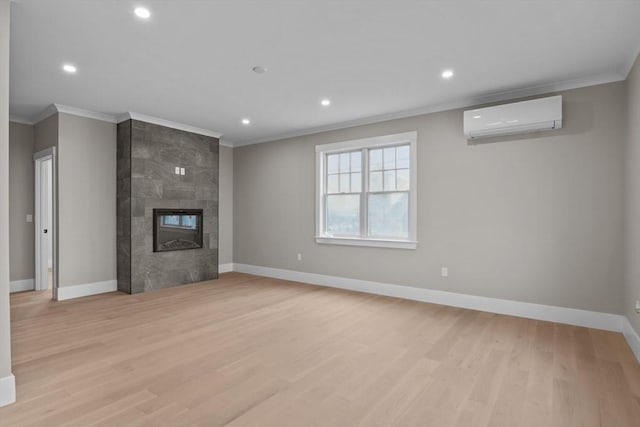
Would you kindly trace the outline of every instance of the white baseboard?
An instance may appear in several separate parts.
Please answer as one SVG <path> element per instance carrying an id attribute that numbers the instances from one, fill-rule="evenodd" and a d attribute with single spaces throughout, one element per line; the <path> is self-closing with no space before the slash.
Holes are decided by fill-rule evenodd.
<path id="1" fill-rule="evenodd" d="M 639 362 L 640 360 L 640 337 L 634 329 L 630 323 L 626 315 L 623 319 L 623 329 L 622 331 L 624 335 L 626 340 L 636 357 Z"/>
<path id="2" fill-rule="evenodd" d="M 220 264 L 218 269 L 218 273 L 225 273 L 229 272 L 234 271 L 234 264 L 232 263 L 226 263 L 224 264 Z"/>
<path id="3" fill-rule="evenodd" d="M 93 295 L 98 294 L 117 291 L 117 280 L 106 281 L 70 286 L 65 286 L 57 288 L 57 300 L 59 301 Z"/>
<path id="4" fill-rule="evenodd" d="M 14 403 L 16 400 L 16 395 L 15 378 L 12 374 L 5 377 L 0 378 L 0 407 L 2 407 Z"/>
<path id="5" fill-rule="evenodd" d="M 303 272 L 242 264 L 234 263 L 233 267 L 234 271 L 282 279 L 388 296 L 495 313 L 599 329 L 622 332 L 624 316 L 614 314 L 524 302 L 471 295 L 421 288 L 383 283 Z"/>
<path id="6" fill-rule="evenodd" d="M 12 281 L 10 283 L 10 291 L 11 293 L 16 292 L 27 291 L 36 289 L 35 288 L 35 282 L 33 278 L 32 279 L 28 279 Z"/>
<path id="7" fill-rule="evenodd" d="M 377 282 L 312 273 L 235 263 L 219 264 L 219 274 L 233 271 L 350 290 L 457 307 L 527 318 L 619 332 L 623 333 L 636 357 L 640 362 L 640 337 L 635 331 L 625 316 L 615 314 L 493 298 Z M 117 292 L 117 281 L 113 280 L 58 288 L 58 301 L 109 292 Z"/>

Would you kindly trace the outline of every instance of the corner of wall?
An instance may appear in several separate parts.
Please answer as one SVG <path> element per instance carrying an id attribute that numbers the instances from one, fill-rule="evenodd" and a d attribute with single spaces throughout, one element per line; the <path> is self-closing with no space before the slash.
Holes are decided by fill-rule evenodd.
<path id="1" fill-rule="evenodd" d="M 9 235 L 10 224 L 9 215 L 9 82 L 9 74 L 10 46 L 9 42 L 10 30 L 10 2 L 6 0 L 0 0 L 0 234 L 4 237 Z M 7 238 L 1 238 L 0 243 L 0 407 L 15 401 L 15 380 L 11 372 L 11 357 L 10 300 L 9 296 L 10 284 L 9 267 L 10 246 Z"/>
<path id="2" fill-rule="evenodd" d="M 230 263 L 233 263 L 234 257 L 234 200 L 235 196 L 234 191 L 234 150 L 232 146 L 220 145 L 219 168 L 219 222 L 218 226 L 219 234 L 219 263 L 220 267 L 219 272 L 226 272 L 221 269 L 229 270 L 227 268 Z"/>
<path id="3" fill-rule="evenodd" d="M 622 311 L 625 321 L 624 335 L 636 355 L 640 360 L 640 317 L 635 309 L 635 301 L 640 299 L 640 269 L 637 265 L 637 258 L 640 252 L 640 136 L 640 54 L 635 60 L 629 72 L 626 82 L 627 121 L 625 165 L 624 199 L 625 203 L 624 214 L 624 273 Z"/>

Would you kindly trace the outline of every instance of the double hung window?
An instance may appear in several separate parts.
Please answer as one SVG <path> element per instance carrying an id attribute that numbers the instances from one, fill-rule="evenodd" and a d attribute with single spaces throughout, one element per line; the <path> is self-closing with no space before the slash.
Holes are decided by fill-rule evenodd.
<path id="1" fill-rule="evenodd" d="M 416 162 L 416 132 L 398 134 L 316 146 L 317 168 L 317 206 L 316 242 L 323 243 L 392 247 L 412 249 L 416 248 Z"/>

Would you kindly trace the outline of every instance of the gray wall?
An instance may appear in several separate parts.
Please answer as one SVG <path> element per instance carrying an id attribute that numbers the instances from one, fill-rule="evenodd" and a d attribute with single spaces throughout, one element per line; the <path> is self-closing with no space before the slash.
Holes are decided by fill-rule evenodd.
<path id="1" fill-rule="evenodd" d="M 10 271 L 10 281 L 34 279 L 34 222 L 26 222 L 26 214 L 34 215 L 34 166 L 33 157 L 35 137 L 35 126 L 11 122 L 9 127 L 10 195 L 9 205 L 10 211 L 10 230 L 9 237 L 11 250 Z"/>
<path id="2" fill-rule="evenodd" d="M 219 264 L 233 263 L 233 160 L 233 148 L 220 145 L 219 186 Z"/>
<path id="3" fill-rule="evenodd" d="M 58 246 L 59 286 L 63 287 L 112 280 L 116 280 L 116 124 L 67 114 L 59 114 L 58 166 L 58 213 L 59 237 Z"/>
<path id="4" fill-rule="evenodd" d="M 35 124 L 35 139 L 34 152 L 38 152 L 51 147 L 58 147 L 59 131 L 59 114 L 57 113 Z"/>
<path id="5" fill-rule="evenodd" d="M 635 301 L 640 299 L 640 59 L 637 60 L 628 77 L 627 83 L 628 97 L 628 138 L 626 170 L 627 174 L 626 187 L 626 250 L 626 260 L 623 311 L 636 331 L 640 335 L 640 316 L 635 310 Z"/>
<path id="6" fill-rule="evenodd" d="M 9 63 L 10 5 L 9 0 L 0 0 L 0 379 L 11 375 L 11 357 L 9 295 L 9 272 L 10 268 L 9 253 L 9 128 Z"/>
<path id="7" fill-rule="evenodd" d="M 467 144 L 462 132 L 462 110 L 449 111 L 243 147 L 234 148 L 234 262 L 346 277 L 544 304 L 615 313 L 621 312 L 623 253 L 623 161 L 626 133 L 625 83 L 614 83 L 564 92 L 564 129 L 555 132 L 473 145 Z M 315 145 L 414 130 L 418 131 L 418 250 L 407 250 L 321 245 L 314 242 L 315 200 Z M 449 267 L 449 278 L 440 277 L 441 266 Z M 297 252 L 303 253 L 303 261 L 296 261 Z"/>

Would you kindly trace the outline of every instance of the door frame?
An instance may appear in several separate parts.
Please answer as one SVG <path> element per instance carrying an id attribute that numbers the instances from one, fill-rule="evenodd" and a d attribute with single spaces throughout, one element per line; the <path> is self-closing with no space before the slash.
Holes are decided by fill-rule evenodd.
<path id="1" fill-rule="evenodd" d="M 57 238 L 58 234 L 57 225 L 58 225 L 57 214 L 57 170 L 56 147 L 51 147 L 33 154 L 35 174 L 35 213 L 34 217 L 35 245 L 35 281 L 34 286 L 35 290 L 46 290 L 48 287 L 48 277 L 42 274 L 41 243 L 43 224 L 41 208 L 42 183 L 41 170 L 41 166 L 44 161 L 51 160 L 52 194 L 52 224 L 50 224 L 50 228 L 52 243 L 52 274 L 53 278 L 52 291 L 53 289 L 52 298 L 57 301 L 58 293 L 58 263 L 57 258 L 58 242 Z"/>

